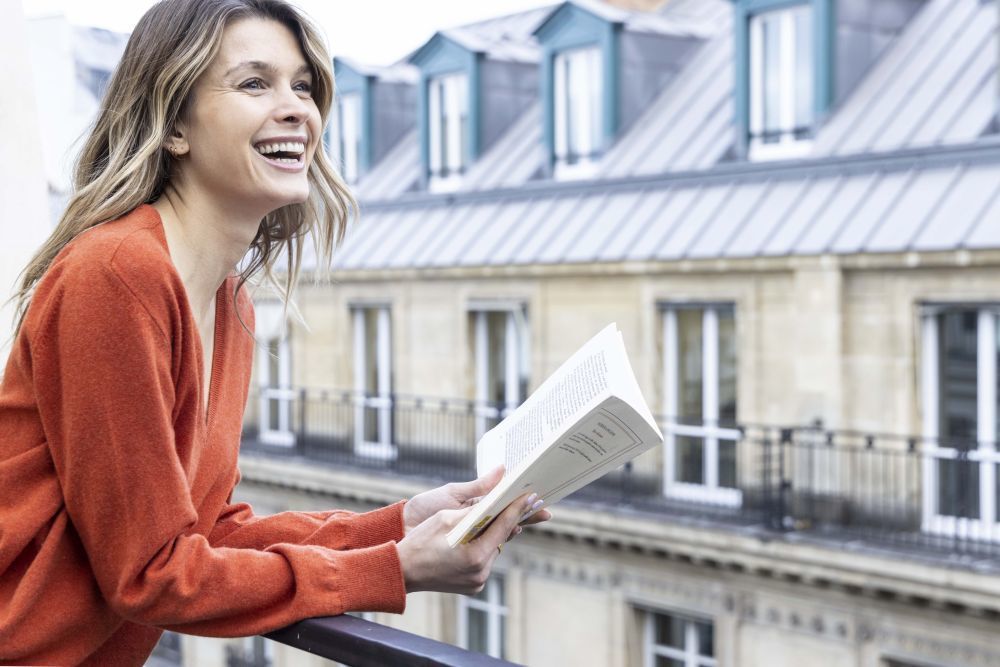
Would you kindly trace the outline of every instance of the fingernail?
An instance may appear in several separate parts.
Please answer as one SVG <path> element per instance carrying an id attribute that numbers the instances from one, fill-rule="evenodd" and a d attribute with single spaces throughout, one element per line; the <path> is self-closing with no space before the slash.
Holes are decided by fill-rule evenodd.
<path id="1" fill-rule="evenodd" d="M 538 510 L 543 505 L 544 501 L 545 500 L 537 500 L 539 501 L 532 503 L 530 512 L 531 511 L 533 512 Z"/>
<path id="2" fill-rule="evenodd" d="M 537 493 L 532 493 L 528 498 L 525 503 L 525 507 L 529 508 L 533 507 L 533 505 L 538 497 Z"/>

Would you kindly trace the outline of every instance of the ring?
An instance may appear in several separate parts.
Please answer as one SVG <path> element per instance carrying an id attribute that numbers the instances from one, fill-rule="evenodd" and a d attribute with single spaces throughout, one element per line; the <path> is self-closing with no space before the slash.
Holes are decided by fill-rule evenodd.
<path id="1" fill-rule="evenodd" d="M 499 544 L 497 548 L 498 554 L 501 554 L 502 552 L 503 546 L 502 542 L 501 544 Z"/>

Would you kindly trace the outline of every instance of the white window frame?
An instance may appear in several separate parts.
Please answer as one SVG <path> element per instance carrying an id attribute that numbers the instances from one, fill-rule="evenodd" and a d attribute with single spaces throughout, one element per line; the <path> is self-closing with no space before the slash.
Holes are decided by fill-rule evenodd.
<path id="1" fill-rule="evenodd" d="M 734 440 L 738 445 L 741 435 L 739 429 L 718 427 L 719 411 L 718 387 L 719 383 L 719 310 L 736 310 L 732 303 L 712 304 L 662 304 L 664 402 L 663 414 L 666 419 L 662 429 L 664 439 L 663 495 L 670 497 L 738 508 L 742 503 L 742 490 L 718 487 L 719 440 Z M 702 372 L 703 384 L 702 407 L 704 426 L 677 424 L 679 405 L 678 381 L 680 364 L 677 313 L 683 309 L 702 310 Z M 696 484 L 676 481 L 675 459 L 676 441 L 679 436 L 695 437 L 703 439 L 705 484 Z M 739 465 L 739 453 L 737 448 L 737 469 Z"/>
<path id="2" fill-rule="evenodd" d="M 795 67 L 798 59 L 796 39 L 795 13 L 805 11 L 809 13 L 809 37 L 811 54 L 816 50 L 812 48 L 814 15 L 810 4 L 799 4 L 791 7 L 761 12 L 751 16 L 749 23 L 749 146 L 748 153 L 750 160 L 757 161 L 791 159 L 810 155 L 814 143 L 812 138 L 797 139 L 792 132 L 784 131 L 796 128 L 796 102 L 798 95 Z M 766 143 L 760 138 L 764 130 L 764 110 L 765 80 L 763 68 L 764 57 L 763 24 L 770 20 L 778 20 L 781 60 L 779 70 L 779 87 L 781 91 L 779 126 L 783 131 L 778 142 Z M 815 66 L 811 69 L 808 96 L 811 100 L 815 93 Z M 815 56 L 811 55 L 810 63 Z"/>
<path id="3" fill-rule="evenodd" d="M 360 159 L 362 127 L 362 101 L 360 93 L 348 93 L 340 96 L 338 103 L 338 113 L 340 160 L 344 180 L 350 184 L 356 183 L 360 175 Z"/>
<path id="4" fill-rule="evenodd" d="M 995 541 L 1000 541 L 1000 526 L 996 504 L 996 465 L 1000 463 L 1000 452 L 996 451 L 997 431 L 997 367 L 1000 357 L 997 352 L 997 339 L 1000 332 L 1000 307 L 984 305 L 978 308 L 977 327 L 977 448 L 967 453 L 967 460 L 979 462 L 979 519 L 950 516 L 939 514 L 938 501 L 939 461 L 958 458 L 958 450 L 942 446 L 938 441 L 940 430 L 939 390 L 940 386 L 938 371 L 940 367 L 938 325 L 940 309 L 926 308 L 921 316 L 922 346 L 921 390 L 924 445 L 923 452 L 923 530 L 927 532 Z"/>
<path id="5" fill-rule="evenodd" d="M 502 573 L 496 572 L 487 580 L 485 590 L 488 599 L 484 600 L 464 595 L 458 597 L 458 604 L 456 624 L 459 646 L 469 651 L 468 630 L 468 610 L 473 609 L 485 612 L 487 617 L 487 655 L 500 659 L 504 657 L 504 648 L 501 644 L 502 628 L 506 623 L 508 616 L 509 608 L 505 605 L 500 603 L 501 595 L 501 588 L 506 585 L 506 578 Z"/>
<path id="6" fill-rule="evenodd" d="M 556 53 L 553 59 L 553 177 L 558 180 L 568 180 L 592 177 L 596 175 L 599 162 L 598 157 L 602 144 L 603 120 L 603 73 L 602 52 L 598 46 L 569 49 Z M 572 162 L 568 161 L 571 147 L 576 147 L 580 153 Z"/>
<path id="7" fill-rule="evenodd" d="M 429 190 L 433 192 L 452 192 L 460 188 L 466 170 L 469 118 L 469 77 L 463 72 L 432 76 L 428 81 L 428 128 Z M 462 128 L 462 117 L 466 117 L 466 128 Z M 446 168 L 448 173 L 443 173 Z"/>
<path id="8" fill-rule="evenodd" d="M 473 316 L 475 357 L 475 390 L 476 440 L 480 440 L 487 430 L 491 421 L 504 418 L 519 406 L 525 399 L 521 391 L 521 380 L 528 377 L 530 360 L 530 332 L 527 321 L 526 306 L 522 303 L 504 303 L 474 302 L 468 307 Z M 489 401 L 489 353 L 488 314 L 496 312 L 506 313 L 504 387 L 504 407 L 499 409 Z"/>
<path id="9" fill-rule="evenodd" d="M 701 656 L 698 651 L 700 646 L 697 623 L 715 624 L 711 619 L 698 619 L 663 611 L 643 610 L 643 667 L 655 667 L 657 657 L 664 657 L 683 662 L 684 667 L 718 667 L 717 658 L 713 657 Z M 668 616 L 685 624 L 685 646 L 683 650 L 668 646 L 655 643 L 655 615 Z"/>
<path id="10" fill-rule="evenodd" d="M 291 384 L 291 353 L 289 340 L 284 325 L 284 313 L 282 305 L 277 302 L 262 302 L 255 305 L 256 334 L 260 343 L 257 347 L 257 359 L 259 399 L 259 421 L 258 438 L 264 444 L 290 447 L 295 445 L 296 439 L 291 423 L 291 406 L 297 395 Z M 271 378 L 271 346 L 277 339 L 278 378 Z M 278 420 L 276 424 L 271 424 L 270 401 L 278 401 Z"/>
<path id="11" fill-rule="evenodd" d="M 356 454 L 363 457 L 387 460 L 393 460 L 398 456 L 397 448 L 392 441 L 392 420 L 393 416 L 391 328 L 390 307 L 384 304 L 352 305 L 354 337 L 355 432 L 354 449 Z M 376 310 L 376 337 L 377 374 L 375 387 L 367 387 L 367 343 L 365 321 L 366 311 Z M 365 416 L 367 407 L 377 410 L 379 440 L 374 442 L 367 440 L 365 430 Z"/>

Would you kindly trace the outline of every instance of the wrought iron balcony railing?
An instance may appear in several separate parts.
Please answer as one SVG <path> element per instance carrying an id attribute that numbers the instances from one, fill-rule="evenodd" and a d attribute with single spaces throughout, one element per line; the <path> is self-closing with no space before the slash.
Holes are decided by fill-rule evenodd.
<path id="1" fill-rule="evenodd" d="M 662 515 L 705 517 L 724 523 L 762 526 L 781 533 L 794 531 L 841 540 L 861 540 L 869 544 L 903 547 L 936 557 L 1000 561 L 1000 457 L 994 443 L 979 443 L 969 439 L 939 439 L 824 429 L 821 425 L 785 427 L 742 423 L 710 423 L 692 419 L 660 418 L 666 444 L 574 494 L 569 500 L 612 508 L 621 506 Z M 494 425 L 503 408 L 469 401 L 408 396 L 358 397 L 354 393 L 284 389 L 266 391 L 251 399 L 244 434 L 244 451 L 295 456 L 361 470 L 379 470 L 432 481 L 462 480 L 474 477 L 474 444 L 484 429 Z"/>

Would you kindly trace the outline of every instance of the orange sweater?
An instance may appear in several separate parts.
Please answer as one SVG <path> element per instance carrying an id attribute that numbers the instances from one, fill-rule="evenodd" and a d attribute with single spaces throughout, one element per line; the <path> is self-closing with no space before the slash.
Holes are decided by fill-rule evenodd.
<path id="1" fill-rule="evenodd" d="M 406 593 L 395 542 L 402 538 L 402 502 L 373 512 L 288 512 L 258 518 L 247 504 L 231 504 L 232 490 L 238 481 L 237 458 L 254 345 L 235 317 L 231 276 L 218 291 L 214 356 L 207 415 L 203 406 L 201 343 L 181 281 L 171 262 L 160 218 L 154 208 L 145 204 L 126 216 L 83 233 L 61 252 L 36 288 L 24 325 L 14 343 L 0 387 L 0 664 L 47 664 L 142 665 L 164 629 L 210 636 L 241 636 L 267 632 L 304 618 L 360 610 L 403 611 Z M 241 290 L 237 305 L 249 326 L 253 323 L 252 305 Z"/>

